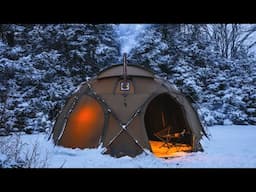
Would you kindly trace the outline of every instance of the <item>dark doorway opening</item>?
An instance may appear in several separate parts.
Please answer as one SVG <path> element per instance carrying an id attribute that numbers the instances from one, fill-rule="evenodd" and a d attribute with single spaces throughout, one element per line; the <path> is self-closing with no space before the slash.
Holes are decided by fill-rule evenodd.
<path id="1" fill-rule="evenodd" d="M 175 101 L 170 95 L 166 94 L 161 94 L 153 99 L 148 105 L 144 118 L 146 130 L 152 150 L 152 151 L 157 150 L 155 148 L 159 149 L 164 148 L 168 148 L 168 149 L 183 145 L 184 146 L 189 146 L 189 150 L 191 149 L 192 137 L 191 131 L 187 127 L 185 118 L 180 104 Z"/>

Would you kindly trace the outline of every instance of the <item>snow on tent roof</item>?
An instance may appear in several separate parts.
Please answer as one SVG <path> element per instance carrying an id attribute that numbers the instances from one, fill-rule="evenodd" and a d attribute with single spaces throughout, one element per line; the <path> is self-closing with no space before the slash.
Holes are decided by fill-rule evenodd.
<path id="1" fill-rule="evenodd" d="M 154 74 L 150 71 L 146 69 L 141 66 L 137 65 L 133 65 L 129 64 L 127 67 L 127 75 L 130 76 L 138 76 L 145 77 L 154 78 Z M 100 73 L 97 78 L 100 79 L 111 77 L 120 76 L 123 74 L 123 65 L 121 64 L 117 65 L 114 65 L 105 69 L 102 71 Z"/>

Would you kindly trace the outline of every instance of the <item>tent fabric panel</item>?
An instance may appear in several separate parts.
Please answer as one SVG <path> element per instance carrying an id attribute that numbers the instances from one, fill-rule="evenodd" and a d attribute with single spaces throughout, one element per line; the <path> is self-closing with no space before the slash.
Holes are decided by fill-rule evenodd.
<path id="1" fill-rule="evenodd" d="M 160 88 L 164 90 L 164 87 L 163 87 L 155 82 L 154 79 L 146 78 L 136 77 L 134 77 L 132 78 L 135 89 L 135 94 L 146 94 L 150 95 L 151 93 L 156 92 L 156 90 L 160 89 Z"/>
<path id="2" fill-rule="evenodd" d="M 198 116 L 195 111 L 191 105 L 185 97 L 183 97 L 183 105 L 185 112 L 185 116 L 189 124 L 190 128 L 193 133 L 197 142 L 198 141 L 201 139 L 202 135 L 202 130 L 203 128 L 201 124 Z"/>
<path id="3" fill-rule="evenodd" d="M 76 96 L 74 95 L 70 97 L 67 101 L 62 110 L 58 116 L 55 122 L 53 130 L 53 139 L 56 144 L 58 139 L 58 138 L 62 131 L 63 125 L 65 121 L 65 119 L 69 117 L 69 110 L 71 109 L 71 105 L 72 106 Z"/>
<path id="4" fill-rule="evenodd" d="M 128 127 L 127 130 L 130 135 L 138 142 L 140 146 L 149 150 L 151 150 L 149 143 L 148 138 L 146 131 L 145 127 L 144 129 L 144 123 L 143 116 L 141 113 L 140 115 L 136 116 Z"/>
<path id="5" fill-rule="evenodd" d="M 129 82 L 130 86 L 130 90 L 128 91 L 121 91 L 120 87 L 120 83 L 122 80 L 123 79 L 112 77 L 114 78 L 110 78 L 101 80 L 96 80 L 92 81 L 91 86 L 92 84 L 92 89 L 99 95 L 107 93 L 115 95 L 116 94 L 121 94 L 121 95 L 125 93 L 126 94 L 134 94 L 134 85 L 132 80 L 128 79 L 127 82 Z"/>
<path id="6" fill-rule="evenodd" d="M 138 77 L 133 77 L 128 81 L 131 81 L 134 90 L 131 92 L 134 92 L 135 96 L 137 94 L 149 94 L 149 95 L 157 90 L 161 89 L 162 91 L 166 91 L 167 89 L 163 86 L 155 81 L 154 80 L 154 79 Z M 116 94 L 120 94 L 115 90 L 119 89 L 119 82 L 121 79 L 116 77 L 112 77 L 112 78 L 97 80 L 95 80 L 91 81 L 91 85 L 93 90 L 98 94 L 100 95 L 103 94 L 107 94 L 107 93 L 115 95 Z"/>
<path id="7" fill-rule="evenodd" d="M 73 93 L 79 95 L 83 94 L 87 92 L 88 92 L 88 82 L 86 81 L 87 82 L 82 82 Z"/>
<path id="8" fill-rule="evenodd" d="M 65 129 L 61 138 L 59 144 L 66 147 L 75 148 L 91 148 L 99 146 L 99 141 L 102 134 L 104 123 L 104 112 L 101 106 L 98 101 L 91 97 L 84 94 L 80 99 L 77 104 L 77 105 L 70 115 Z"/>
<path id="9" fill-rule="evenodd" d="M 91 84 L 92 88 L 97 94 L 101 95 L 103 93 L 109 93 L 113 94 L 114 92 L 115 87 L 119 78 L 108 78 L 110 79 L 96 80 L 92 81 Z"/>
<path id="10" fill-rule="evenodd" d="M 88 87 L 86 83 L 81 83 L 80 85 L 74 93 L 68 99 L 57 118 L 53 128 L 53 137 L 54 143 L 57 143 L 59 138 L 60 134 L 62 134 L 66 122 L 71 112 L 76 105 L 79 99 L 84 93 L 88 92 Z"/>
<path id="11" fill-rule="evenodd" d="M 123 65 L 116 65 L 118 66 L 113 66 L 108 69 L 103 71 L 98 75 L 98 79 L 100 79 L 110 77 L 118 76 L 118 77 L 122 76 L 123 72 Z M 140 68 L 136 66 L 127 65 L 127 75 L 130 76 L 137 76 L 153 78 L 154 77 L 153 73 L 150 72 L 144 69 Z"/>
<path id="12" fill-rule="evenodd" d="M 107 145 L 107 149 L 106 153 L 110 154 L 112 156 L 117 157 L 121 157 L 127 155 L 134 157 L 142 153 L 143 151 L 143 149 L 137 144 L 136 143 L 130 135 L 125 132 L 127 131 L 122 131 L 120 135 L 108 146 Z"/>
<path id="13" fill-rule="evenodd" d="M 113 116 L 114 115 L 110 114 L 108 122 L 108 126 L 107 124 L 104 131 L 105 132 L 104 137 L 102 140 L 103 140 L 103 145 L 104 147 L 108 145 L 113 138 L 122 130 L 117 121 Z"/>
<path id="14" fill-rule="evenodd" d="M 101 95 L 104 100 L 111 109 L 118 117 L 123 124 L 125 124 L 140 106 L 146 101 L 149 96 L 148 94 L 132 95 L 128 95 L 125 97 L 122 95 L 114 95 L 114 96 L 111 94 L 103 94 Z"/>
<path id="15" fill-rule="evenodd" d="M 154 80 L 156 84 L 160 85 L 166 89 L 171 93 L 181 94 L 179 90 L 176 88 L 175 87 L 175 86 L 169 83 L 167 82 L 169 81 L 163 81 L 162 79 L 156 78 Z"/>

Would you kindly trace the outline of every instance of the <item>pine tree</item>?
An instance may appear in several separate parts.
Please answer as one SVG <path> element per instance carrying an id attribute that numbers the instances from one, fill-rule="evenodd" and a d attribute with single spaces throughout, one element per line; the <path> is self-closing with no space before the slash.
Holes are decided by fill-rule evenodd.
<path id="1" fill-rule="evenodd" d="M 2 41 L 0 41 L 0 63 L 1 75 L 5 77 L 0 79 L 0 86 L 2 91 L 7 93 L 5 97 L 0 97 L 0 113 L 4 110 L 5 116 L 1 118 L 0 129 L 8 131 L 25 131 L 28 133 L 35 131 L 44 131 L 52 126 L 54 118 L 69 95 L 81 82 L 94 75 L 104 66 L 115 62 L 119 57 L 119 45 L 115 40 L 115 36 L 114 25 L 69 24 L 16 25 L 11 25 L 7 24 L 0 27 L 0 32 Z"/>
<path id="2" fill-rule="evenodd" d="M 243 51 L 242 46 L 233 58 L 226 58 L 220 50 L 215 48 L 218 46 L 209 33 L 208 25 L 198 24 L 182 24 L 178 25 L 159 24 L 150 26 L 147 30 L 140 38 L 136 47 L 131 52 L 131 58 L 134 63 L 139 63 L 154 70 L 159 75 L 167 79 L 174 84 L 185 94 L 194 99 L 190 100 L 197 103 L 200 106 L 202 113 L 206 120 L 208 125 L 219 124 L 223 124 L 225 119 L 237 124 L 255 124 L 255 113 L 256 109 L 255 102 L 255 63 L 256 59 L 252 56 L 248 56 L 248 51 Z"/>

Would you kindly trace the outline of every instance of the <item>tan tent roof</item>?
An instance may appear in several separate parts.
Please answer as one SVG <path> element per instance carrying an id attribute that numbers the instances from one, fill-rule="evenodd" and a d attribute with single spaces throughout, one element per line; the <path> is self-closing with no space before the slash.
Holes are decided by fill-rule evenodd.
<path id="1" fill-rule="evenodd" d="M 139 65 L 130 65 L 130 63 L 127 67 L 127 75 L 130 76 L 134 76 L 145 77 L 154 78 L 154 74 L 150 71 L 146 69 Z M 121 76 L 123 73 L 123 65 L 119 64 L 121 65 L 114 65 L 100 72 L 100 73 L 97 78 L 99 79 L 111 77 Z"/>

